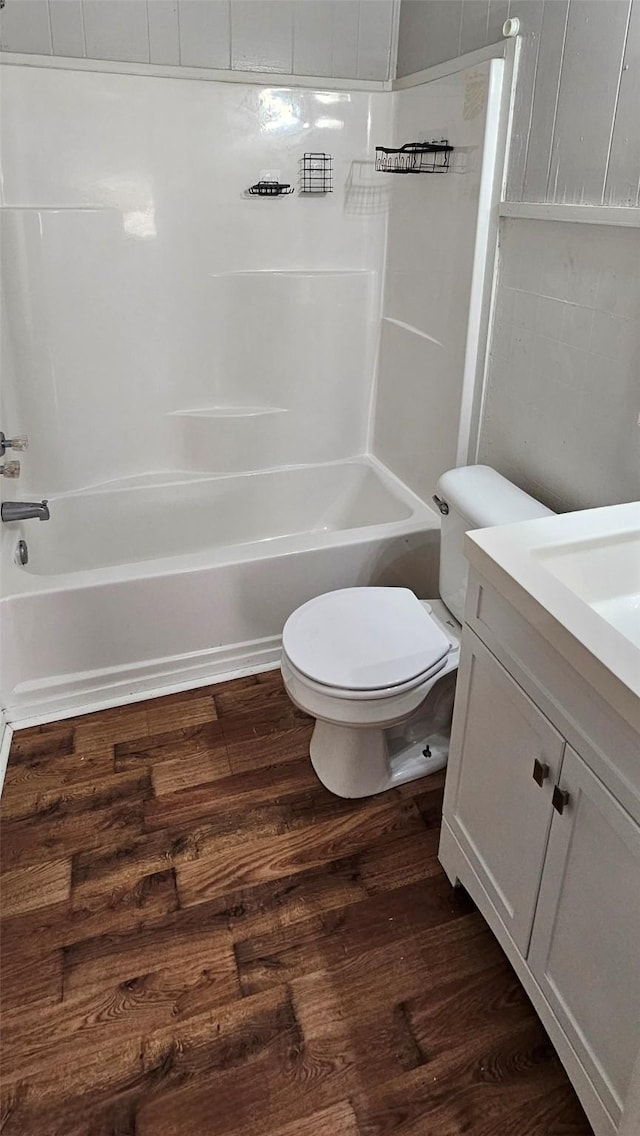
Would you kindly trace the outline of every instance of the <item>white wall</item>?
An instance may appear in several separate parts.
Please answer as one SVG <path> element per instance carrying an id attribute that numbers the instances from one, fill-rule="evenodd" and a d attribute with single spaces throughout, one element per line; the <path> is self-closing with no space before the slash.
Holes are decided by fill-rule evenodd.
<path id="1" fill-rule="evenodd" d="M 523 40 L 515 106 L 506 198 L 512 200 L 621 205 L 640 205 L 640 132 L 637 125 L 640 102 L 640 0 L 401 0 L 397 75 L 405 75 L 500 40 L 503 21 L 509 16 L 519 18 Z"/>
<path id="2" fill-rule="evenodd" d="M 302 90 L 21 67 L 2 68 L 4 203 L 1 213 L 5 317 L 10 329 L 3 334 L 4 430 L 30 434 L 21 482 L 5 484 L 5 493 L 50 495 L 108 481 L 170 471 L 219 472 L 342 458 L 364 451 L 371 397 L 385 226 L 384 215 L 350 209 L 351 164 L 370 158 L 375 141 L 388 133 L 389 97 L 379 94 Z M 276 200 L 247 199 L 243 193 L 267 168 L 296 185 L 299 159 L 306 150 L 327 150 L 335 159 L 335 193 L 317 199 L 297 194 Z"/>
<path id="3" fill-rule="evenodd" d="M 502 236 L 502 267 L 499 281 L 480 457 L 554 509 L 581 508 L 638 499 L 640 489 L 640 231 L 553 222 L 506 221 Z"/>
<path id="4" fill-rule="evenodd" d="M 395 113 L 394 132 L 396 145 L 426 138 L 447 137 L 455 148 L 447 174 L 389 175 L 390 208 L 385 288 L 375 416 L 374 452 L 423 499 L 430 500 L 441 472 L 455 466 L 478 208 L 490 63 L 480 67 L 394 94 Z"/>
<path id="5" fill-rule="evenodd" d="M 92 59 L 220 69 L 384 81 L 391 76 L 395 17 L 393 0 L 189 0 L 7 0 L 0 17 L 1 46 L 6 51 Z"/>
<path id="6" fill-rule="evenodd" d="M 480 425 L 479 457 L 557 509 L 591 507 L 640 497 L 640 351 L 638 347 L 640 236 L 637 231 L 557 222 L 515 220 L 501 223 L 500 268 L 483 418 Z M 499 40 L 502 20 L 508 15 L 520 18 L 523 38 L 508 170 L 507 200 L 629 206 L 640 205 L 640 0 L 464 0 L 402 0 L 399 37 L 399 73 L 411 71 Z"/>

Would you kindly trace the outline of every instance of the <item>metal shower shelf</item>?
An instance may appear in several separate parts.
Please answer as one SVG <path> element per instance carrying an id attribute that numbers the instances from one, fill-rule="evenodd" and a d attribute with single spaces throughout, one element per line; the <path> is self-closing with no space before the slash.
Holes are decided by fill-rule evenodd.
<path id="1" fill-rule="evenodd" d="M 438 173 L 445 172 L 449 167 L 449 157 L 454 148 L 446 139 L 428 142 L 410 142 L 398 148 L 378 146 L 376 152 L 375 169 L 380 172 L 409 174 L 414 173 Z"/>
<path id="2" fill-rule="evenodd" d="M 253 185 L 246 191 L 248 195 L 254 196 L 275 197 L 292 194 L 295 189 L 288 183 L 280 183 L 276 181 L 268 180 L 261 180 Z"/>
<path id="3" fill-rule="evenodd" d="M 300 192 L 304 194 L 324 194 L 333 192 L 333 157 L 325 152 L 305 152 L 301 161 L 300 174 Z"/>

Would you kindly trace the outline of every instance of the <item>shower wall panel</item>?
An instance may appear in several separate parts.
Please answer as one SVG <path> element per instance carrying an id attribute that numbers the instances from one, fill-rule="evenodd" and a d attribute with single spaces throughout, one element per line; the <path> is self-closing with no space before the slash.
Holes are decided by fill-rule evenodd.
<path id="1" fill-rule="evenodd" d="M 2 264 L 5 319 L 3 413 L 5 429 L 29 434 L 31 447 L 24 459 L 20 493 L 56 494 L 114 480 L 243 470 L 344 458 L 364 451 L 372 393 L 386 218 L 379 202 L 358 196 L 354 170 L 370 169 L 375 144 L 388 136 L 392 99 L 382 93 L 317 91 L 8 66 L 2 68 L 3 140 Z M 303 153 L 314 149 L 334 155 L 334 194 L 307 197 L 298 193 L 298 169 Z M 263 176 L 275 176 L 297 187 L 293 195 L 273 200 L 246 197 L 245 190 Z"/>
<path id="2" fill-rule="evenodd" d="M 490 70 L 490 63 L 395 94 L 394 144 L 446 138 L 454 147 L 448 172 L 405 176 L 389 175 L 390 206 L 385 287 L 373 448 L 376 455 L 422 498 L 429 501 L 441 472 L 456 464 L 456 459 L 478 214 Z"/>

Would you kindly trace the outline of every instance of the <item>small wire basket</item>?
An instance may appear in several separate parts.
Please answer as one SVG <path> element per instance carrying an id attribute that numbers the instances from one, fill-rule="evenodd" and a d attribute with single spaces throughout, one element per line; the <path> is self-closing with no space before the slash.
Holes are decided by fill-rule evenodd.
<path id="1" fill-rule="evenodd" d="M 449 167 L 449 157 L 454 148 L 445 138 L 439 141 L 425 142 L 410 142 L 398 148 L 382 147 L 376 147 L 375 169 L 380 172 L 409 174 L 414 173 L 445 173 Z"/>
<path id="2" fill-rule="evenodd" d="M 318 152 L 308 152 L 303 155 L 300 168 L 300 193 L 307 194 L 324 194 L 333 192 L 333 160 L 331 155 Z"/>
<path id="3" fill-rule="evenodd" d="M 275 197 L 287 195 L 294 192 L 294 188 L 287 183 L 280 183 L 276 181 L 266 180 L 261 180 L 253 185 L 246 191 L 248 195 L 266 197 Z"/>

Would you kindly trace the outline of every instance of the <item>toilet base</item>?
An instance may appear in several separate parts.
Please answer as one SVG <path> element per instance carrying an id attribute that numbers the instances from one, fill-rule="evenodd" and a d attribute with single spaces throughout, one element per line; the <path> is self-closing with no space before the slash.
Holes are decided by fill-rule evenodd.
<path id="1" fill-rule="evenodd" d="M 336 795 L 349 799 L 367 797 L 436 772 L 446 766 L 449 747 L 449 731 L 441 731 L 419 741 L 404 739 L 397 729 L 353 728 L 317 720 L 310 744 L 311 762 L 318 778 L 327 789 Z M 428 748 L 429 754 L 423 752 Z"/>

